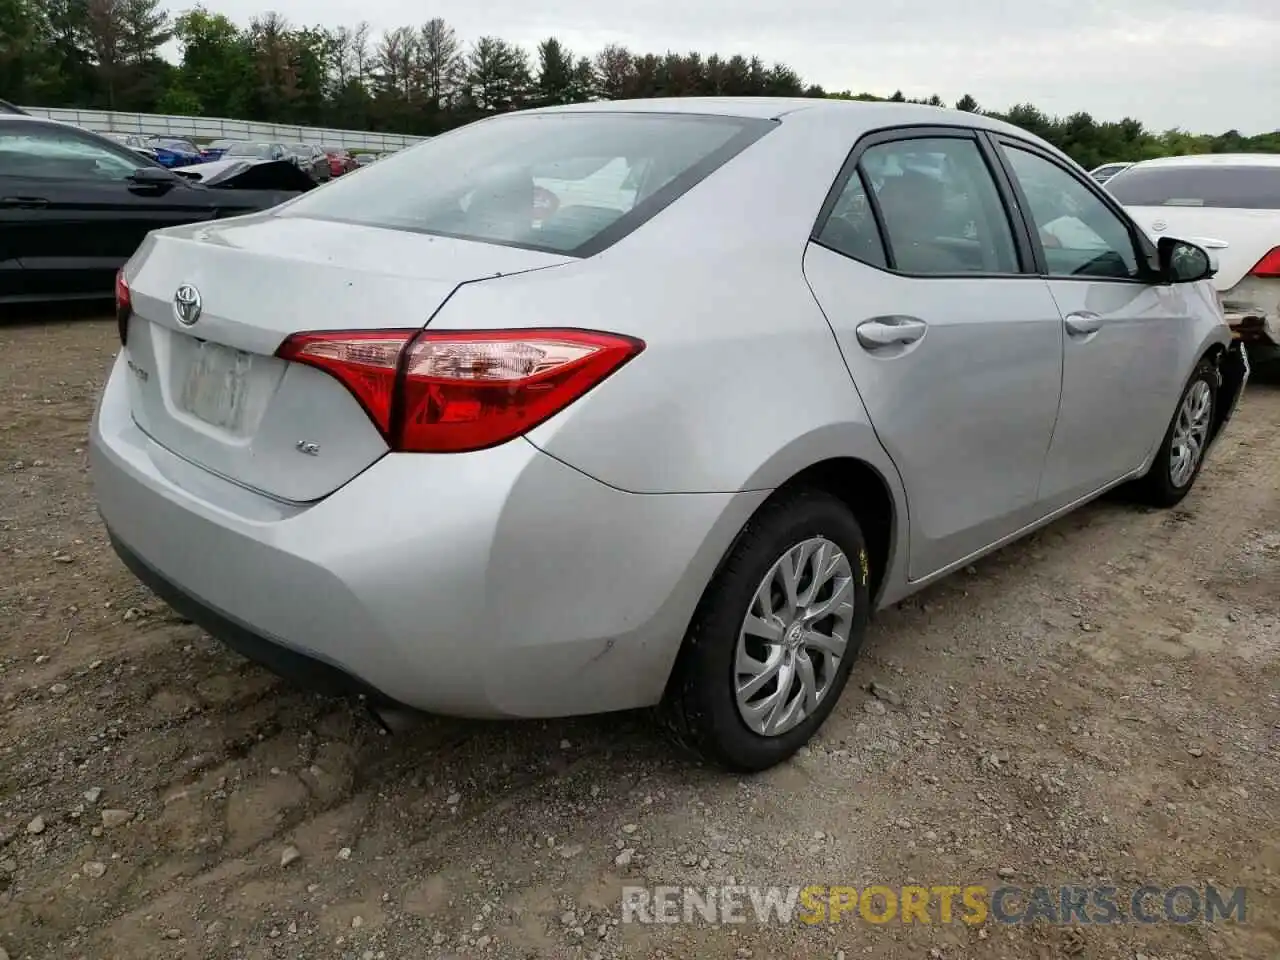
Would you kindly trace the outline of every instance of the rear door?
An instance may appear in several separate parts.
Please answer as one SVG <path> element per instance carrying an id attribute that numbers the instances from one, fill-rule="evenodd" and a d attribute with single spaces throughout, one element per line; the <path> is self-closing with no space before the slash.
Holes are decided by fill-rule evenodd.
<path id="1" fill-rule="evenodd" d="M 907 491 L 911 534 L 909 575 L 916 580 L 957 562 L 1040 517 L 1036 494 L 1057 411 L 1062 358 L 1061 317 L 1045 283 L 1032 272 L 1026 234 L 1003 204 L 989 147 L 970 130 L 944 129 L 884 132 L 862 140 L 848 160 L 805 255 L 804 272 L 830 323 L 878 435 L 897 466 Z"/>
<path id="2" fill-rule="evenodd" d="M 32 296 L 65 297 L 109 296 L 115 271 L 126 262 L 151 229 L 213 217 L 214 207 L 208 192 L 176 179 L 170 184 L 135 184 L 128 178 L 147 163 L 128 148 L 62 125 L 41 124 L 0 129 L 0 209 L 15 231 L 6 244 L 20 266 L 25 292 Z"/>
<path id="3" fill-rule="evenodd" d="M 1040 493 L 1049 510 L 1071 503 L 1094 492 L 1139 467 L 1163 435 L 1186 374 L 1185 345 L 1194 338 L 1191 285 L 1155 284 L 1152 277 L 1154 249 L 1114 200 L 1087 177 L 1040 147 L 1014 138 L 996 137 L 997 149 L 1034 231 L 1031 238 L 1038 268 L 1045 276 L 1062 317 L 1064 351 L 1061 405 Z"/>

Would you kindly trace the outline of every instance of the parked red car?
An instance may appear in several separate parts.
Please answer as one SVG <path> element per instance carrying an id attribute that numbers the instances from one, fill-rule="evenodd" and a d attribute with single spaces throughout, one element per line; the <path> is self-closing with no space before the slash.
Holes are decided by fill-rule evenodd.
<path id="1" fill-rule="evenodd" d="M 349 151 L 344 148 L 326 146 L 322 148 L 328 159 L 331 177 L 336 177 L 356 169 L 358 165 L 355 159 Z"/>

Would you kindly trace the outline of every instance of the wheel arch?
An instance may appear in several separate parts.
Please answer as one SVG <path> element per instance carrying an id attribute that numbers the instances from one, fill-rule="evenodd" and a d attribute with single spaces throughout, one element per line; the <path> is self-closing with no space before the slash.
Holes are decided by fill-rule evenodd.
<path id="1" fill-rule="evenodd" d="M 801 470 L 779 487 L 766 503 L 781 494 L 803 487 L 822 490 L 844 503 L 854 515 L 861 527 L 871 561 L 870 590 L 874 610 L 885 584 L 898 542 L 897 518 L 899 513 L 891 489 L 880 471 L 866 461 L 853 457 L 834 457 L 813 464 Z"/>
<path id="2" fill-rule="evenodd" d="M 891 482 L 883 469 L 866 459 L 853 456 L 833 456 L 814 461 L 797 469 L 772 487 L 771 493 L 754 511 L 728 545 L 703 589 L 699 605 L 714 585 L 725 563 L 756 516 L 780 497 L 800 487 L 810 487 L 827 493 L 844 503 L 854 515 L 863 531 L 871 563 L 871 592 L 873 613 L 894 569 L 904 558 L 900 545 L 906 542 L 906 504 L 901 488 Z"/>

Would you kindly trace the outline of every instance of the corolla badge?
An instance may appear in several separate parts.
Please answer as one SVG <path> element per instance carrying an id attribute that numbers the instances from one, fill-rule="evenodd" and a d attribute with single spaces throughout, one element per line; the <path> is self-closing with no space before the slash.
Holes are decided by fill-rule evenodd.
<path id="1" fill-rule="evenodd" d="M 185 326 L 191 326 L 199 319 L 202 309 L 202 302 L 200 293 L 192 284 L 182 284 L 174 294 L 173 303 L 174 315 L 178 322 Z"/>

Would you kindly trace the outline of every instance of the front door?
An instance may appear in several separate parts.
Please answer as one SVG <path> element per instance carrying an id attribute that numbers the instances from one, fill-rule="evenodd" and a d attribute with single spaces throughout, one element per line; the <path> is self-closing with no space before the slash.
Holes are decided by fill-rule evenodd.
<path id="1" fill-rule="evenodd" d="M 1019 141 L 1000 138 L 999 151 L 1037 233 L 1032 243 L 1062 317 L 1064 352 L 1061 406 L 1042 482 L 1041 497 L 1050 511 L 1097 491 L 1138 468 L 1162 438 L 1182 388 L 1183 345 L 1194 338 L 1187 286 L 1154 283 L 1148 250 L 1140 244 L 1134 225 L 1092 184 L 1045 151 Z"/>
<path id="2" fill-rule="evenodd" d="M 908 497 L 911 579 L 918 579 L 956 563 L 1039 518 L 1037 490 L 1057 411 L 1062 358 L 1061 319 L 1046 283 L 1031 272 L 1026 238 L 1015 231 L 995 185 L 990 150 L 968 131 L 943 129 L 936 132 L 889 131 L 864 140 L 846 165 L 846 182 L 806 252 L 804 272 L 828 319 L 877 434 L 899 470 Z"/>

